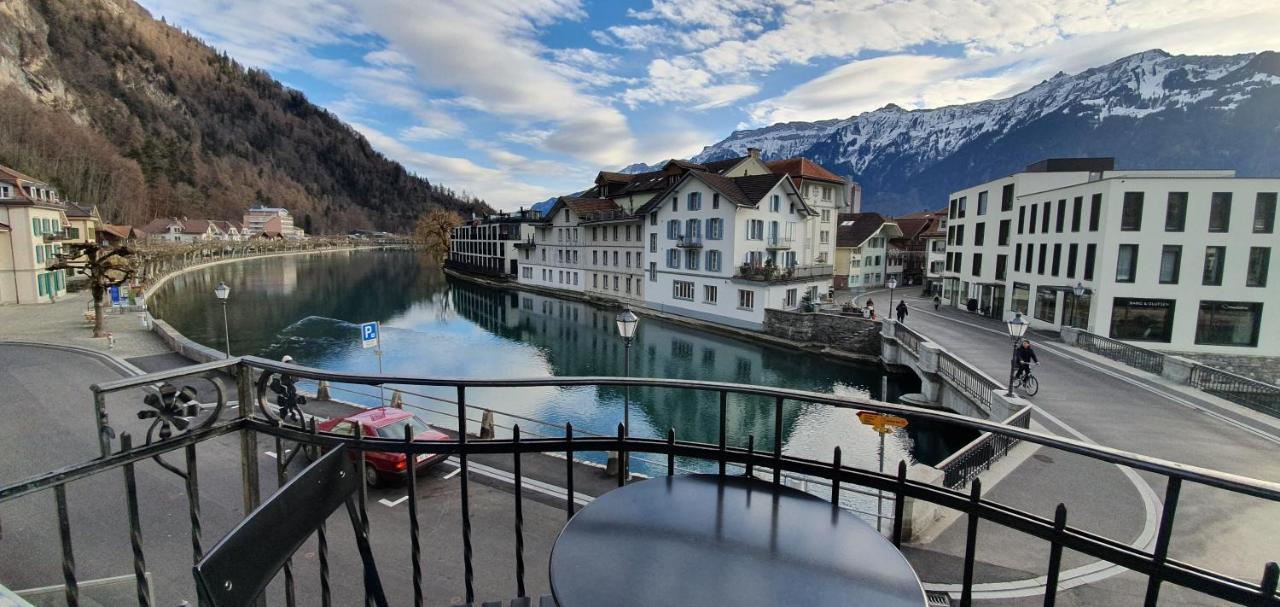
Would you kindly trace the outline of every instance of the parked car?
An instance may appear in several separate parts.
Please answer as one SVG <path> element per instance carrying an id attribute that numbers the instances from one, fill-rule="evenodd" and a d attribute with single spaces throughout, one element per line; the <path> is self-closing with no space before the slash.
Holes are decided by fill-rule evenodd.
<path id="1" fill-rule="evenodd" d="M 446 434 L 431 428 L 415 415 L 402 409 L 387 407 L 379 407 L 362 411 L 346 416 L 327 420 L 316 425 L 319 431 L 354 436 L 358 423 L 362 429 L 362 436 L 403 440 L 405 424 L 411 426 L 415 441 L 437 441 L 450 440 Z M 369 486 L 375 486 L 383 480 L 404 478 L 408 471 L 406 454 L 369 451 L 365 455 L 366 479 Z M 413 465 L 419 470 L 431 466 L 447 459 L 447 454 L 417 454 Z M 353 452 L 352 457 L 359 456 Z"/>

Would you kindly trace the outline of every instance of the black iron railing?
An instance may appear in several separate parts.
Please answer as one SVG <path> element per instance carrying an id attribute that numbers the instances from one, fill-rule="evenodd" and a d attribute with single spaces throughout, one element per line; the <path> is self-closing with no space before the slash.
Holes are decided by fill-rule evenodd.
<path id="1" fill-rule="evenodd" d="M 1161 374 L 1164 366 L 1164 354 L 1091 333 L 1081 332 L 1078 337 L 1077 346 L 1100 355 L 1155 374 Z"/>
<path id="2" fill-rule="evenodd" d="M 1016 437 L 990 432 L 984 432 L 971 442 L 935 466 L 944 473 L 943 485 L 948 488 L 958 489 L 977 479 L 980 473 L 990 468 L 994 462 L 1004 457 L 1012 447 L 1020 441 Z M 1025 406 L 1004 421 L 1005 425 L 1025 429 L 1029 428 L 1032 410 L 1032 406 Z"/>
<path id="3" fill-rule="evenodd" d="M 939 373 L 951 381 L 952 385 L 966 393 L 971 397 L 987 412 L 991 411 L 993 391 L 1002 389 L 1002 386 L 964 361 L 945 350 L 940 350 L 938 360 L 938 367 Z"/>
<path id="4" fill-rule="evenodd" d="M 857 487 L 893 495 L 893 542 L 902 543 L 905 500 L 918 500 L 962 512 L 968 517 L 960 605 L 972 604 L 978 520 L 984 530 L 996 525 L 1048 544 L 1046 603 L 1053 604 L 1064 548 L 1128 569 L 1149 579 L 1145 604 L 1155 605 L 1162 584 L 1174 584 L 1208 597 L 1243 605 L 1280 605 L 1275 593 L 1280 567 L 1267 562 L 1259 584 L 1168 557 L 1167 553 L 1182 483 L 1280 503 L 1280 485 L 1126 452 L 1093 444 L 944 412 L 828 394 L 730 383 L 645 378 L 577 377 L 496 380 L 378 376 L 321 371 L 248 356 L 104 383 L 93 387 L 102 457 L 0 487 L 0 504 L 49 490 L 57 507 L 68 603 L 77 604 L 78 572 L 71 543 L 71 524 L 66 513 L 66 486 L 110 471 L 123 470 L 139 605 L 150 606 L 134 466 L 167 453 L 184 451 L 185 467 L 155 460 L 185 482 L 193 559 L 200 560 L 203 543 L 195 445 L 223 436 L 240 436 L 242 496 L 245 513 L 259 504 L 258 438 L 265 436 L 276 442 L 278 458 L 284 458 L 283 441 L 296 443 L 295 453 L 343 444 L 358 453 L 450 454 L 461 468 L 459 497 L 464 573 L 460 583 L 468 603 L 476 596 L 468 480 L 470 455 L 505 454 L 513 457 L 514 562 L 516 588 L 525 593 L 523 506 L 525 482 L 518 464 L 522 453 L 565 453 L 564 508 L 567 517 L 575 513 L 573 453 L 585 452 L 649 453 L 666 459 L 666 474 L 674 474 L 676 457 L 718 463 L 722 475 L 730 464 L 770 471 L 773 483 L 781 483 L 783 471 L 830 481 L 832 502 L 838 502 L 842 492 Z M 1067 524 L 1067 505 L 1060 504 L 1053 520 L 984 498 L 981 479 L 974 479 L 966 492 L 909 479 L 904 461 L 892 475 L 842 464 L 839 446 L 829 460 L 800 458 L 782 453 L 783 405 L 789 400 L 836 408 L 868 410 L 976 430 L 1009 441 L 1025 441 L 1166 478 L 1165 506 L 1154 550 L 1150 552 Z M 681 440 L 674 427 L 663 438 L 631 437 L 621 424 L 615 437 L 578 436 L 567 423 L 562 437 L 525 439 L 517 429 L 511 439 L 476 440 L 468 434 L 467 395 L 476 388 L 572 387 L 577 386 L 624 386 L 718 393 L 718 436 L 716 444 Z M 265 399 L 272 377 L 284 373 L 299 378 L 365 386 L 395 385 L 449 387 L 456 393 L 456 439 L 414 442 L 408 428 L 404 439 L 335 435 L 284 423 Z M 183 397 L 184 391 L 160 388 L 140 417 L 152 419 L 145 443 L 136 447 L 127 434 L 115 439 L 107 406 L 109 395 L 196 377 L 217 381 L 220 373 L 232 374 L 240 402 L 231 418 L 218 417 L 232 408 L 217 382 L 218 402 L 204 408 Z M 731 393 L 773 400 L 774 443 L 760 452 L 752 436 L 745 448 L 726 444 L 727 406 Z M 417 509 L 410 509 L 407 530 L 412 542 L 414 605 L 421 605 L 424 570 L 418 566 L 420 543 Z M 330 605 L 329 547 L 323 526 L 316 532 L 322 605 Z M 284 570 L 285 603 L 294 602 L 295 564 Z M 408 468 L 410 492 L 416 487 L 416 470 Z M 286 473 L 287 460 L 276 469 L 282 479 Z"/>
<path id="5" fill-rule="evenodd" d="M 1219 397 L 1273 416 L 1280 416 L 1280 387 L 1208 366 L 1197 364 L 1192 369 L 1188 384 Z"/>

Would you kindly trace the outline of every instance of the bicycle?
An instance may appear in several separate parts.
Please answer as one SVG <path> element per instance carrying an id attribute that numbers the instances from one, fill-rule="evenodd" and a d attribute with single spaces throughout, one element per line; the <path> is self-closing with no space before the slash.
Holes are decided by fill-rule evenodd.
<path id="1" fill-rule="evenodd" d="M 1017 390 L 1027 397 L 1033 396 L 1037 394 L 1039 387 L 1038 381 L 1033 374 L 1029 365 L 1020 377 L 1016 373 L 1012 384 L 1012 388 Z"/>

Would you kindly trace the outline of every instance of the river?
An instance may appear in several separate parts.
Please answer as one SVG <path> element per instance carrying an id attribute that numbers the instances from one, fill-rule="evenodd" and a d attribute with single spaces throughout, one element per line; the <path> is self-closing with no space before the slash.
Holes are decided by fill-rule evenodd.
<path id="1" fill-rule="evenodd" d="M 437 265 L 411 250 L 318 253 L 253 259 L 208 267 L 178 275 L 160 288 L 150 302 L 154 314 L 191 339 L 216 349 L 223 349 L 222 313 L 212 291 L 220 280 L 232 287 L 228 307 L 232 352 L 278 359 L 288 353 L 302 366 L 374 374 L 379 369 L 376 355 L 359 344 L 358 323 L 377 320 L 382 325 L 382 370 L 390 374 L 441 377 L 495 378 L 623 375 L 624 348 L 613 321 L 616 312 L 581 303 L 515 290 L 494 289 L 446 276 Z M 919 389 L 915 378 L 884 374 L 878 366 L 852 364 L 816 354 L 788 350 L 732 338 L 659 319 L 642 317 L 631 352 L 630 373 L 635 376 L 739 382 L 896 401 L 898 394 Z M 623 388 L 585 387 L 468 390 L 468 404 L 495 410 L 500 434 L 517 422 L 523 431 L 549 436 L 562 434 L 564 422 L 572 422 L 577 434 L 614 435 L 623 415 Z M 787 454 L 827 459 L 838 444 L 846 463 L 875 468 L 878 458 L 878 434 L 859 423 L 852 411 L 789 400 L 784 407 L 783 442 Z M 718 403 L 715 393 L 634 387 L 629 393 L 632 436 L 665 437 L 668 428 L 675 428 L 680 438 L 716 443 Z M 973 437 L 965 431 L 916 424 L 886 437 L 885 467 L 892 469 L 901 458 L 933 465 Z M 772 400 L 731 394 L 727 430 L 728 443 L 743 446 L 752 435 L 759 450 L 771 450 L 774 440 Z M 453 388 L 406 387 L 405 403 L 431 423 L 452 427 Z M 377 388 L 335 385 L 333 397 L 375 407 L 380 399 Z M 657 456 L 632 462 L 637 472 L 657 471 Z M 705 470 L 704 462 L 679 461 L 682 468 Z"/>

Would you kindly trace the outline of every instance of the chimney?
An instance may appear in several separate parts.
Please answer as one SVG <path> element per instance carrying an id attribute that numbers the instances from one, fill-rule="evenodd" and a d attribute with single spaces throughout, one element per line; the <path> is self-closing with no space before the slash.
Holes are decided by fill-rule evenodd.
<path id="1" fill-rule="evenodd" d="M 759 158 L 761 149 L 753 147 L 748 147 L 747 150 L 748 156 L 754 158 Z"/>

